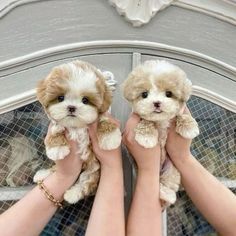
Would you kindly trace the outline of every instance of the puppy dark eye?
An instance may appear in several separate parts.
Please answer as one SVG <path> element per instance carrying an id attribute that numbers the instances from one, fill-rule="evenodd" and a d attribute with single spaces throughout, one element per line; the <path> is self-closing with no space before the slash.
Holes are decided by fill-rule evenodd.
<path id="1" fill-rule="evenodd" d="M 64 101 L 64 96 L 58 96 L 57 100 L 58 98 L 58 102 L 60 102 Z"/>
<path id="2" fill-rule="evenodd" d="M 88 98 L 87 97 L 83 97 L 82 100 L 83 105 L 84 104 L 88 104 L 89 102 Z"/>
<path id="3" fill-rule="evenodd" d="M 171 91 L 166 91 L 166 97 L 172 97 L 172 95 L 173 95 Z"/>
<path id="4" fill-rule="evenodd" d="M 141 94 L 142 98 L 147 98 L 148 96 L 148 92 L 144 92 Z"/>

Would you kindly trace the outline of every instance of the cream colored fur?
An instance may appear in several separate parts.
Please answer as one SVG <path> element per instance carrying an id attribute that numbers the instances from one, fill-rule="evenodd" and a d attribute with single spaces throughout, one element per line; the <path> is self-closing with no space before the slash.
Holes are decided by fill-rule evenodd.
<path id="1" fill-rule="evenodd" d="M 165 208 L 176 201 L 176 192 L 178 191 L 180 184 L 180 174 L 173 164 L 168 158 L 165 148 L 167 137 L 167 130 L 172 119 L 176 116 L 176 132 L 186 138 L 195 138 L 199 133 L 197 122 L 189 115 L 181 112 L 191 94 L 191 83 L 188 79 L 184 71 L 178 67 L 166 61 L 153 60 L 147 61 L 135 68 L 129 75 L 123 85 L 124 96 L 131 104 L 134 112 L 136 112 L 142 118 L 135 130 L 135 140 L 141 145 L 146 148 L 154 147 L 158 142 L 161 147 L 161 167 L 162 169 L 160 175 L 160 196 L 163 208 Z"/>
<path id="2" fill-rule="evenodd" d="M 88 132 L 87 125 L 98 119 L 98 140 L 101 148 L 110 150 L 118 147 L 121 142 L 121 132 L 108 120 L 104 121 L 102 114 L 109 109 L 111 102 L 111 91 L 109 87 L 106 83 L 106 79 L 102 73 L 89 63 L 80 61 L 74 61 L 54 68 L 48 76 L 39 85 L 37 89 L 37 96 L 42 105 L 43 105 L 48 116 L 52 122 L 51 133 L 45 142 L 47 156 L 54 161 L 65 158 L 70 152 L 67 139 L 64 136 L 65 128 L 68 132 L 69 139 L 73 140 L 77 142 L 79 152 L 78 155 L 83 161 L 82 171 L 77 181 L 64 195 L 64 199 L 69 203 L 74 204 L 85 197 L 95 193 L 98 183 L 100 175 L 100 164 L 92 150 Z M 35 182 L 44 179 L 56 170 L 52 168 L 51 169 L 38 171 L 34 177 Z"/>

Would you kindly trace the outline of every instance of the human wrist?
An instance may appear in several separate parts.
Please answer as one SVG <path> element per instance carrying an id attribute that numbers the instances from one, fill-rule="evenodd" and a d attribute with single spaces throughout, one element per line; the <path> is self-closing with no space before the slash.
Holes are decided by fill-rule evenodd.
<path id="1" fill-rule="evenodd" d="M 187 165 L 185 164 L 187 163 L 193 159 L 193 157 L 190 151 L 185 153 L 179 154 L 177 157 L 177 155 L 172 158 L 170 155 L 170 157 L 173 163 L 177 166 Z"/>
<path id="2" fill-rule="evenodd" d="M 155 171 L 153 170 L 149 171 L 146 169 L 139 169 L 137 172 L 137 184 L 142 187 L 143 190 L 148 188 L 149 190 L 147 191 L 150 191 L 151 190 L 153 194 L 159 194 L 159 189 L 160 175 L 159 171 Z"/>
<path id="3" fill-rule="evenodd" d="M 113 160 L 113 161 L 108 163 L 104 162 L 101 162 L 101 169 L 102 173 L 104 171 L 112 173 L 114 172 L 121 171 L 123 169 L 122 165 L 122 161 L 120 160 Z"/>
<path id="4" fill-rule="evenodd" d="M 159 157 L 154 159 L 151 159 L 154 157 L 147 158 L 149 157 L 145 157 L 145 160 L 140 161 L 142 162 L 136 161 L 138 171 L 141 172 L 155 173 L 159 173 L 160 167 L 160 159 Z M 143 156 L 139 159 L 143 159 L 144 158 Z"/>
<path id="5" fill-rule="evenodd" d="M 56 199 L 62 202 L 64 193 L 72 186 L 75 181 L 72 177 L 69 178 L 62 175 L 59 173 L 55 172 L 52 174 L 43 181 L 44 184 L 47 189 L 54 197 Z"/>
<path id="6" fill-rule="evenodd" d="M 68 188 L 72 186 L 78 177 L 80 172 L 80 170 L 78 173 L 74 174 L 70 174 L 58 172 L 55 172 L 54 175 L 55 181 L 57 181 L 57 182 L 62 184 L 66 186 L 68 186 Z"/>
<path id="7" fill-rule="evenodd" d="M 154 176 L 159 176 L 160 169 L 158 168 L 160 167 L 155 166 L 157 167 L 138 167 L 137 172 L 138 175 L 149 176 L 156 177 Z"/>
<path id="8" fill-rule="evenodd" d="M 114 177 L 123 175 L 123 170 L 122 159 L 120 158 L 115 159 L 115 157 L 112 161 L 111 159 L 110 162 L 101 162 L 101 176 L 106 176 L 106 178 L 114 178 Z"/>

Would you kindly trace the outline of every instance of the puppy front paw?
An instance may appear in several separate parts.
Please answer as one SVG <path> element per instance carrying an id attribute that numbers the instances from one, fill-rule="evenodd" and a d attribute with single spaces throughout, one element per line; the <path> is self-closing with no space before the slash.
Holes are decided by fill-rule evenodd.
<path id="1" fill-rule="evenodd" d="M 157 136 L 151 135 L 150 134 L 148 135 L 137 133 L 135 135 L 135 140 L 142 146 L 146 148 L 152 148 L 156 146 L 158 141 Z"/>
<path id="2" fill-rule="evenodd" d="M 66 155 L 67 156 L 70 152 L 70 150 L 68 146 L 58 146 L 54 147 L 50 147 L 52 148 L 46 147 L 46 155 L 47 155 L 49 159 L 54 160 L 54 161 L 64 159 Z"/>
<path id="3" fill-rule="evenodd" d="M 157 145 L 158 141 L 158 133 L 154 123 L 149 121 L 143 120 L 141 120 L 137 125 L 135 129 L 135 140 L 142 146 L 146 148 L 151 148 Z"/>
<path id="4" fill-rule="evenodd" d="M 117 128 L 110 132 L 108 133 L 100 134 L 98 139 L 99 147 L 104 150 L 111 150 L 115 149 L 119 147 L 121 143 L 121 133 L 119 129 Z"/>
<path id="5" fill-rule="evenodd" d="M 184 114 L 182 115 L 177 117 L 176 124 L 176 132 L 180 134 L 183 137 L 188 139 L 192 139 L 199 135 L 199 130 L 198 125 L 195 119 L 189 115 L 188 114 Z"/>
<path id="6" fill-rule="evenodd" d="M 162 207 L 166 207 L 170 205 L 175 203 L 176 201 L 176 192 L 160 183 L 160 198 L 162 201 Z"/>
<path id="7" fill-rule="evenodd" d="M 52 173 L 52 169 L 42 169 L 38 171 L 37 171 L 33 178 L 33 182 L 36 183 L 39 181 L 41 181 L 45 179 Z"/>
<path id="8" fill-rule="evenodd" d="M 72 187 L 65 192 L 64 196 L 64 200 L 68 202 L 70 204 L 74 204 L 76 203 L 83 198 L 82 194 L 79 190 L 78 187 L 74 186 Z"/>

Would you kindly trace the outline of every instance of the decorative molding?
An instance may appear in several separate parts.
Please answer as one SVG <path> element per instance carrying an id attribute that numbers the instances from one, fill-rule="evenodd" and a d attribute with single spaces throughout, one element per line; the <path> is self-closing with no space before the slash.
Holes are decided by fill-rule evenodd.
<path id="1" fill-rule="evenodd" d="M 137 63 L 140 59 L 140 53 L 144 52 L 150 55 L 168 55 L 168 57 L 185 61 L 188 63 L 194 64 L 210 70 L 213 65 L 215 71 L 219 70 L 223 75 L 228 73 L 231 75 L 230 79 L 236 81 L 236 68 L 206 55 L 190 50 L 152 42 L 142 41 L 109 40 L 107 41 L 94 41 L 64 45 L 59 47 L 55 47 L 43 50 L 17 58 L 0 63 L 0 73 L 13 69 L 17 69 L 14 73 L 24 70 L 30 64 L 30 68 L 33 66 L 37 66 L 45 63 L 45 59 L 49 62 L 54 60 L 56 56 L 60 56 L 59 58 L 65 58 L 65 54 L 73 52 L 78 56 L 79 52 L 94 54 L 97 49 L 100 54 L 104 49 L 103 53 L 116 52 L 114 53 L 125 52 L 132 53 Z M 35 90 L 31 90 L 23 93 L 0 101 L 0 114 L 10 111 L 28 104 L 34 101 L 36 101 Z M 193 90 L 195 95 L 213 102 L 231 111 L 236 112 L 236 106 L 235 102 L 208 90 L 200 87 L 195 86 Z M 63 54 L 63 57 L 60 55 Z"/>
<path id="2" fill-rule="evenodd" d="M 169 4 L 191 10 L 200 12 L 217 18 L 232 24 L 236 25 L 236 0 L 209 0 L 205 1 L 199 0 L 177 0 L 179 1 L 174 0 L 147 0 L 153 4 L 151 3 L 147 13 L 140 14 L 142 13 L 146 6 L 142 10 L 138 11 L 135 9 L 130 9 L 130 5 L 136 5 L 139 1 L 142 5 L 146 0 L 108 0 L 111 4 L 115 5 L 117 9 L 120 14 L 124 14 L 127 19 L 132 22 L 133 21 L 135 25 L 140 25 L 148 22 L 155 14 L 160 6 L 160 10 L 169 5 Z M 32 2 L 43 1 L 52 1 L 50 0 L 0 0 L 0 18 L 4 17 L 8 13 L 15 8 L 19 6 L 27 4 Z M 122 13 L 126 11 L 130 13 Z M 127 8 L 129 10 L 123 10 Z M 128 7 L 128 3 L 130 4 Z M 135 17 L 137 18 L 135 21 Z"/>
<path id="3" fill-rule="evenodd" d="M 76 43 L 63 45 L 42 50 L 16 58 L 5 61 L 0 63 L 0 77 L 2 77 L 14 73 L 19 72 L 26 69 L 53 61 L 59 58 L 64 58 L 76 56 L 80 53 L 83 55 L 101 53 L 130 53 L 137 52 L 144 53 L 152 55 L 159 55 L 181 60 L 197 65 L 206 69 L 214 71 L 217 73 L 236 81 L 236 67 L 232 66 L 221 61 L 201 53 L 187 49 L 177 47 L 158 43 L 145 41 L 121 40 L 105 40 L 101 41 L 93 41 Z"/>
<path id="4" fill-rule="evenodd" d="M 116 9 L 120 15 L 124 16 L 127 21 L 131 22 L 134 27 L 138 27 L 144 24 L 146 24 L 150 21 L 152 17 L 154 17 L 157 12 L 169 6 L 174 0 L 109 0 L 109 3 L 116 8 Z"/>
<path id="5" fill-rule="evenodd" d="M 209 0 L 205 1 L 199 0 L 177 0 L 179 1 L 173 0 L 155 0 L 157 1 L 149 0 L 109 0 L 110 4 L 114 6 L 117 10 L 119 14 L 125 17 L 125 19 L 133 24 L 133 26 L 138 27 L 144 24 L 147 24 L 156 13 L 170 5 L 173 5 L 187 9 L 200 12 L 227 22 L 236 25 L 236 0 Z"/>
<path id="6" fill-rule="evenodd" d="M 236 1 L 234 0 L 209 0 L 205 1 L 199 0 L 178 0 L 171 5 L 173 5 L 187 9 L 200 12 L 205 14 L 216 18 L 232 24 L 236 26 Z"/>
<path id="7" fill-rule="evenodd" d="M 193 95 L 197 96 L 209 101 L 226 109 L 235 113 L 236 113 L 236 102 L 232 100 L 226 98 L 214 92 L 207 89 L 203 88 L 199 86 L 193 86 Z"/>
<path id="8" fill-rule="evenodd" d="M 132 69 L 133 69 L 139 65 L 140 63 L 141 65 L 142 58 L 142 54 L 140 53 L 134 52 L 132 55 Z"/>
<path id="9" fill-rule="evenodd" d="M 34 89 L 29 91 L 28 91 L 24 93 L 20 94 L 17 95 L 0 101 L 0 114 L 2 114 L 16 109 L 29 104 L 36 101 L 37 100 L 36 95 L 36 90 Z"/>
<path id="10" fill-rule="evenodd" d="M 25 187 L 16 187 L 18 188 L 6 187 L 0 188 L 0 201 L 16 201 L 20 199 L 24 196 L 31 190 L 32 190 L 34 186 Z"/>
<path id="11" fill-rule="evenodd" d="M 42 1 L 48 1 L 46 0 L 0 0 L 0 20 L 3 17 L 12 10 L 17 7 L 21 5 L 24 5 L 31 2 Z"/>

